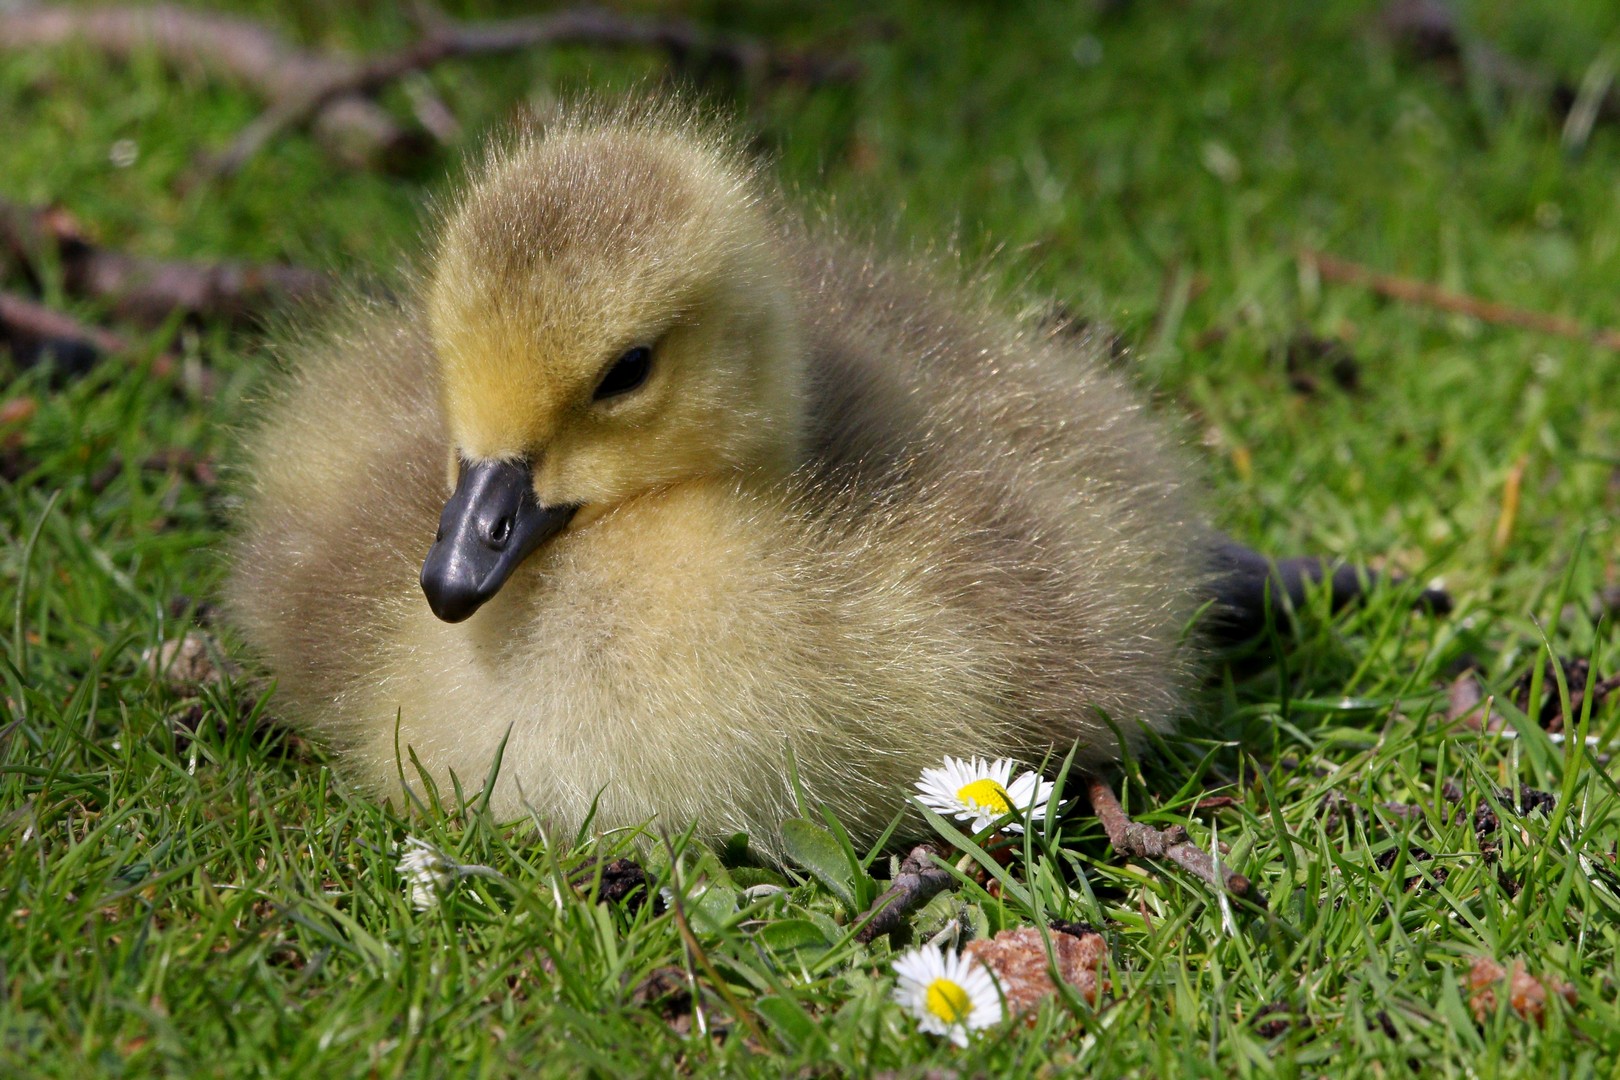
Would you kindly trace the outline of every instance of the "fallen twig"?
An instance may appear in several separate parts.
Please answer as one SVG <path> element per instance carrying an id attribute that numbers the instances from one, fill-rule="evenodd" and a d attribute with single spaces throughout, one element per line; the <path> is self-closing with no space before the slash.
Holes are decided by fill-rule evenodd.
<path id="1" fill-rule="evenodd" d="M 1609 349 L 1620 350 L 1620 330 L 1590 328 L 1571 318 L 1523 309 L 1450 291 L 1430 283 L 1378 272 L 1368 267 L 1325 253 L 1307 249 L 1300 252 L 1300 259 L 1308 264 L 1325 280 L 1362 286 L 1388 298 L 1472 317 L 1491 324 L 1511 326 L 1589 342 Z"/>
<path id="2" fill-rule="evenodd" d="M 1161 829 L 1133 821 L 1125 812 L 1108 782 L 1096 776 L 1086 777 L 1086 790 L 1094 812 L 1104 828 L 1115 851 L 1126 858 L 1168 859 L 1217 890 L 1222 890 L 1263 908 L 1267 903 L 1246 876 L 1226 869 L 1201 848 L 1191 842 L 1184 828 L 1177 826 Z"/>
<path id="3" fill-rule="evenodd" d="M 159 326 L 177 311 L 207 318 L 247 319 L 261 312 L 272 299 L 310 296 L 322 292 L 329 283 L 323 274 L 287 264 L 202 263 L 142 258 L 92 244 L 69 214 L 53 210 L 32 209 L 0 200 L 0 252 L 8 253 L 37 280 L 44 264 L 60 266 L 64 288 L 72 295 L 108 302 L 114 315 L 145 326 Z"/>
<path id="4" fill-rule="evenodd" d="M 678 65 L 693 69 L 722 69 L 748 82 L 795 81 L 811 84 L 848 81 L 860 72 L 853 59 L 805 51 L 777 50 L 756 39 L 712 30 L 674 17 L 638 17 L 590 7 L 570 8 L 534 17 L 463 23 L 428 16 L 420 39 L 400 49 L 364 58 L 341 50 L 297 48 L 269 27 L 255 21 L 172 6 L 84 8 L 26 4 L 0 13 L 0 49 L 34 49 L 78 40 L 119 59 L 150 50 L 177 68 L 232 79 L 259 92 L 270 105 L 204 168 L 215 177 L 234 173 L 272 139 L 291 128 L 313 123 L 318 137 L 343 159 L 359 164 L 405 165 L 420 158 L 428 143 L 421 130 L 403 125 L 370 98 L 384 87 L 450 59 L 495 55 L 550 45 L 586 44 L 606 48 L 649 48 L 662 50 Z M 442 142 L 459 131 L 451 111 L 428 90 L 414 86 L 412 103 L 420 124 Z"/>
<path id="5" fill-rule="evenodd" d="M 664 50 L 678 65 L 696 60 L 728 69 L 749 82 L 791 78 L 814 84 L 852 79 L 859 69 L 855 61 L 806 53 L 777 52 L 755 39 L 716 32 L 681 19 L 636 17 L 598 8 L 580 7 L 542 15 L 473 24 L 432 18 L 417 41 L 397 51 L 380 54 L 308 82 L 296 92 L 284 95 L 240 132 L 231 145 L 213 159 L 208 170 L 222 177 L 236 172 L 265 145 L 284 131 L 301 125 L 337 100 L 372 94 L 407 75 L 422 72 L 446 60 L 512 53 L 543 46 L 586 44 L 608 48 L 650 48 Z"/>
<path id="6" fill-rule="evenodd" d="M 299 98 L 312 86 L 324 86 L 345 76 L 361 63 L 347 52 L 298 48 L 267 26 L 249 19 L 160 4 L 149 7 L 76 7 L 27 4 L 0 12 L 0 49 L 25 50 L 79 41 L 120 60 L 151 51 L 176 68 L 237 81 L 273 102 Z M 421 156 L 428 144 L 422 133 L 399 123 L 385 110 L 359 93 L 329 97 L 316 118 L 315 131 L 322 143 L 345 160 L 362 165 L 404 165 Z"/>
<path id="7" fill-rule="evenodd" d="M 211 489 L 219 485 L 218 467 L 213 459 L 188 448 L 177 447 L 155 452 L 141 460 L 140 468 L 145 471 L 182 473 L 201 488 Z M 89 480 L 89 489 L 99 496 L 125 471 L 125 460 L 115 453 Z"/>
<path id="8" fill-rule="evenodd" d="M 84 324 L 70 316 L 13 293 L 0 291 L 0 345 L 7 348 L 18 366 L 27 367 L 50 357 L 65 376 L 83 374 L 106 356 L 126 353 L 133 349 L 132 343 L 112 331 Z M 180 370 L 179 362 L 172 354 L 165 352 L 153 357 L 150 370 L 157 377 L 169 377 Z M 203 369 L 188 390 L 205 396 L 212 392 L 211 373 Z"/>
<path id="9" fill-rule="evenodd" d="M 898 928 L 908 914 L 918 909 L 951 884 L 954 879 L 949 870 L 935 862 L 935 850 L 927 845 L 918 845 L 906 856 L 889 889 L 879 896 L 862 918 L 864 924 L 856 935 L 856 941 L 865 944 Z"/>
<path id="10" fill-rule="evenodd" d="M 20 366 L 28 366 L 48 353 L 54 353 L 60 362 L 76 370 L 84 360 L 92 363 L 103 354 L 124 352 L 130 346 L 120 335 L 101 328 L 82 324 L 70 316 L 9 292 L 0 292 L 0 339 L 7 343 Z"/>

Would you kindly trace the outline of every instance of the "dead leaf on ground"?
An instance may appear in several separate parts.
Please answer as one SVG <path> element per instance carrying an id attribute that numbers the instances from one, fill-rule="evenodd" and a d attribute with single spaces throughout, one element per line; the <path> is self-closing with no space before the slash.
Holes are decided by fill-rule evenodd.
<path id="1" fill-rule="evenodd" d="M 1009 1015 L 1020 1016 L 1034 1011 L 1041 1001 L 1057 993 L 1057 987 L 1050 977 L 1051 964 L 1041 932 L 1034 926 L 999 932 L 994 938 L 971 941 L 963 951 L 983 962 L 999 982 Z M 1108 955 L 1106 942 L 1100 934 L 1089 933 L 1078 936 L 1058 930 L 1051 930 L 1052 954 L 1059 977 L 1071 986 L 1088 1004 L 1096 1005 L 1108 985 L 1100 973 Z"/>
<path id="2" fill-rule="evenodd" d="M 1572 1007 L 1576 1002 L 1576 992 L 1572 984 L 1547 976 L 1538 977 L 1530 975 L 1522 958 L 1514 959 L 1511 972 L 1490 957 L 1477 957 L 1466 979 L 1470 1005 L 1477 1022 L 1482 1023 L 1496 1011 L 1505 979 L 1510 1007 L 1523 1019 L 1540 1025 L 1544 1023 L 1546 1003 L 1550 998 L 1559 997 Z"/>
<path id="3" fill-rule="evenodd" d="M 217 685 L 227 676 L 234 678 L 241 673 L 240 667 L 228 658 L 213 637 L 201 631 L 191 630 L 179 638 L 171 638 L 143 652 L 142 660 L 154 678 L 161 680 L 169 689 L 179 692 L 191 691 L 203 686 Z"/>

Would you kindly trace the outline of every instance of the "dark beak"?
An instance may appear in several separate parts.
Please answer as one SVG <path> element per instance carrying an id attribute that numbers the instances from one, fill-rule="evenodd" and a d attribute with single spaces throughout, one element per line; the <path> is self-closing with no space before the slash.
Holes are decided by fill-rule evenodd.
<path id="1" fill-rule="evenodd" d="M 518 565 L 538 547 L 563 529 L 579 507 L 575 506 L 541 507 L 534 496 L 530 464 L 520 461 L 490 461 L 471 463 L 462 462 L 455 490 L 441 514 L 438 535 L 423 564 L 420 581 L 434 615 L 451 624 L 465 619 L 496 594 Z"/>

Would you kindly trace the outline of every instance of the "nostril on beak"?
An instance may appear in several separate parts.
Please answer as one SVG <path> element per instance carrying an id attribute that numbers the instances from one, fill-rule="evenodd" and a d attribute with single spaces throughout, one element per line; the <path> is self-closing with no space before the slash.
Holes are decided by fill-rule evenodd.
<path id="1" fill-rule="evenodd" d="M 490 528 L 488 540 L 489 545 L 497 550 L 504 547 L 510 535 L 513 522 L 510 516 L 503 515 L 494 522 Z"/>

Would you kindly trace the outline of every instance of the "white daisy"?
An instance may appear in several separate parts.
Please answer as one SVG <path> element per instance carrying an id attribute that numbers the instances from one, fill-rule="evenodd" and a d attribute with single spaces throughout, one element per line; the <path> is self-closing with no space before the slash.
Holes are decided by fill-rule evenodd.
<path id="1" fill-rule="evenodd" d="M 441 893 L 449 888 L 458 875 L 459 866 L 425 841 L 412 837 L 407 839 L 397 866 L 398 873 L 405 879 L 409 900 L 418 911 L 426 911 L 436 904 Z"/>
<path id="2" fill-rule="evenodd" d="M 916 785 L 922 804 L 942 815 L 954 815 L 957 819 L 971 822 L 974 833 L 985 830 L 1015 810 L 1025 819 L 1035 819 L 1044 813 L 1054 785 L 1030 770 L 1012 778 L 1015 761 L 1005 758 L 988 761 L 981 758 L 962 759 L 946 756 L 943 767 L 925 769 Z M 1023 824 L 1012 821 L 1002 827 L 1008 831 L 1023 832 Z"/>
<path id="3" fill-rule="evenodd" d="M 898 979 L 893 998 L 916 1016 L 921 1031 L 948 1036 L 957 1046 L 966 1047 L 971 1032 L 999 1023 L 1003 1015 L 1002 1003 L 991 974 L 976 958 L 923 945 L 903 953 L 892 962 Z"/>

